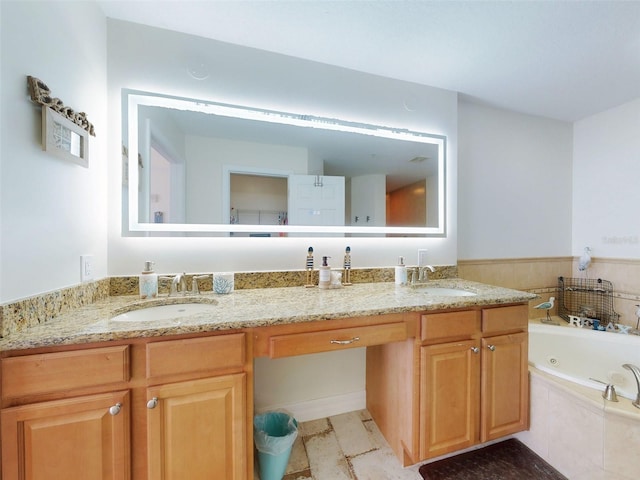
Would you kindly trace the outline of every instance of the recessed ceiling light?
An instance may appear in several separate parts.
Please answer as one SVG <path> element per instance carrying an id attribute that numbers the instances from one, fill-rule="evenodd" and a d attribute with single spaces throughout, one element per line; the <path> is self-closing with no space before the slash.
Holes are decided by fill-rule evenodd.
<path id="1" fill-rule="evenodd" d="M 209 70 L 206 64 L 201 62 L 197 62 L 188 66 L 187 69 L 188 72 L 191 77 L 197 80 L 203 80 L 209 78 Z"/>
<path id="2" fill-rule="evenodd" d="M 408 161 L 414 163 L 420 163 L 425 161 L 429 158 L 428 157 L 422 156 L 417 156 Z"/>
<path id="3" fill-rule="evenodd" d="M 405 110 L 411 112 L 415 112 L 418 108 L 418 100 L 416 96 L 411 94 L 404 99 L 403 104 Z"/>

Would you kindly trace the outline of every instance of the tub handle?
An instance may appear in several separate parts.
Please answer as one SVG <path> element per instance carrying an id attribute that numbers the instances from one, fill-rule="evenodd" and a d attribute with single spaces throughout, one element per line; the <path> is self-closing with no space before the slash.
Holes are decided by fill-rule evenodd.
<path id="1" fill-rule="evenodd" d="M 479 352 L 479 348 L 475 346 L 471 347 L 470 349 L 474 354 L 478 354 Z"/>
<path id="2" fill-rule="evenodd" d="M 490 344 L 486 347 L 491 351 L 495 351 L 496 347 L 495 345 Z"/>

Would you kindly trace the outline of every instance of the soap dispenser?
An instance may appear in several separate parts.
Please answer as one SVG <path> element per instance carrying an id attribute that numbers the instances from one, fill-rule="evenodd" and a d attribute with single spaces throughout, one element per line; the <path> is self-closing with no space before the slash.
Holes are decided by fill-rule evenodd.
<path id="1" fill-rule="evenodd" d="M 158 291 L 158 278 L 157 274 L 153 271 L 153 262 L 146 260 L 144 269 L 141 273 L 139 277 L 139 288 L 140 298 L 144 299 L 157 297 Z"/>
<path id="2" fill-rule="evenodd" d="M 398 260 L 398 264 L 395 268 L 395 285 L 407 285 L 408 278 L 407 275 L 407 268 L 404 262 L 404 257 L 400 256 Z"/>
<path id="3" fill-rule="evenodd" d="M 331 284 L 331 270 L 327 260 L 327 259 L 331 257 L 326 256 L 322 256 L 322 264 L 319 268 L 319 278 L 318 287 L 322 289 L 326 289 L 330 288 Z"/>

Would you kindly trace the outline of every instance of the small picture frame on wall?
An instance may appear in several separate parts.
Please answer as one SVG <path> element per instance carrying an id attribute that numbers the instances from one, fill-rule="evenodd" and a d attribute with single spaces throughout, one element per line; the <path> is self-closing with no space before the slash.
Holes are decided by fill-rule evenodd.
<path id="1" fill-rule="evenodd" d="M 53 154 L 62 159 L 74 162 L 84 167 L 89 167 L 89 145 L 88 143 L 89 133 L 81 127 L 63 116 L 49 107 L 42 106 L 42 138 L 43 150 Z"/>

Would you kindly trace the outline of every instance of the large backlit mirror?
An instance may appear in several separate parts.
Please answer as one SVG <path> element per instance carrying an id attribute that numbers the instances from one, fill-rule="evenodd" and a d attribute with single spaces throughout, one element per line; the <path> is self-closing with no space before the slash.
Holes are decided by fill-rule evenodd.
<path id="1" fill-rule="evenodd" d="M 125 192 L 124 213 L 130 232 L 248 236 L 326 235 L 445 235 L 445 137 L 431 134 L 333 119 L 130 91 L 123 94 L 124 156 L 126 166 L 123 181 Z"/>

